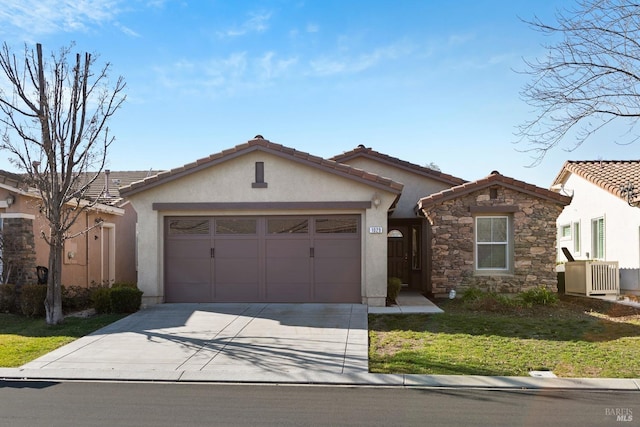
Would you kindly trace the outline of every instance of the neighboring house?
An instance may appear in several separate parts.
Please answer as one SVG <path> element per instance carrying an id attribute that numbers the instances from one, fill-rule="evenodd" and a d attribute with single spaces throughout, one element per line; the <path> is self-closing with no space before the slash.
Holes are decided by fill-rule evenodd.
<path id="1" fill-rule="evenodd" d="M 117 182 L 121 185 L 142 179 L 150 172 L 114 172 L 109 178 L 106 173 L 101 173 L 86 195 L 99 202 L 82 214 L 69 232 L 70 238 L 65 242 L 62 277 L 62 285 L 88 286 L 95 284 L 136 281 L 135 248 L 135 234 L 136 214 L 129 204 L 119 196 Z M 24 185 L 22 175 L 0 171 L 0 229 L 6 246 L 2 258 L 5 262 L 0 268 L 6 274 L 11 269 L 9 281 L 19 285 L 37 282 L 36 266 L 48 267 L 49 247 L 42 236 L 47 233 L 48 224 L 39 211 L 40 201 L 37 191 Z"/>
<path id="2" fill-rule="evenodd" d="M 450 188 L 422 198 L 418 201 L 418 209 L 428 220 L 432 228 L 431 279 L 434 294 L 454 289 L 462 290 L 471 287 L 502 293 L 512 293 L 540 286 L 555 290 L 557 286 L 555 242 L 555 220 L 564 207 L 570 202 L 570 198 L 530 184 L 504 176 L 495 171 L 487 177 Z"/>
<path id="3" fill-rule="evenodd" d="M 572 201 L 557 219 L 558 247 L 558 261 L 568 261 L 561 250 L 563 247 L 570 251 L 574 259 L 613 261 L 618 261 L 620 270 L 620 290 L 625 291 L 640 292 L 640 207 L 640 199 L 637 195 L 640 190 L 640 161 L 599 161 L 566 161 L 552 185 L 552 189 L 560 193 L 572 196 Z M 636 198 L 632 197 L 632 207 L 628 202 L 627 193 L 621 190 L 631 185 L 635 186 Z"/>
<path id="4" fill-rule="evenodd" d="M 347 302 L 380 306 L 385 304 L 387 276 L 399 276 L 406 285 L 423 292 L 441 294 L 452 288 L 476 285 L 488 289 L 510 292 L 542 285 L 555 289 L 555 219 L 571 198 L 497 174 L 471 183 L 446 174 L 390 157 L 362 146 L 328 160 L 276 144 L 259 136 L 244 144 L 120 188 L 120 194 L 132 204 L 138 216 L 138 283 L 146 303 L 179 302 Z"/>

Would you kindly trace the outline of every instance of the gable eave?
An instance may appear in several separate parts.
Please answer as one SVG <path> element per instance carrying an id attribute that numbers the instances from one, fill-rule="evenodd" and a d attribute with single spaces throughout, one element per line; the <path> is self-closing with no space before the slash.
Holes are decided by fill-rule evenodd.
<path id="1" fill-rule="evenodd" d="M 450 188 L 423 198 L 418 201 L 418 209 L 422 210 L 449 200 L 453 200 L 484 189 L 495 186 L 500 186 L 563 206 L 568 205 L 571 201 L 571 197 L 562 195 L 540 187 L 497 174 L 494 174 L 482 179 L 464 184 L 460 186 Z"/>
<path id="2" fill-rule="evenodd" d="M 223 151 L 156 175 L 121 188 L 120 193 L 125 197 L 149 190 L 156 187 L 217 165 L 243 156 L 256 151 L 260 151 L 313 168 L 370 186 L 377 189 L 395 194 L 401 194 L 404 185 L 395 181 L 353 167 L 319 157 L 271 142 L 267 140 L 257 139 Z"/>
<path id="3" fill-rule="evenodd" d="M 331 160 L 342 163 L 359 158 L 363 158 L 371 160 L 409 172 L 420 176 L 429 178 L 442 183 L 453 186 L 460 185 L 466 183 L 467 181 L 457 177 L 414 164 L 367 148 L 356 148 L 355 150 L 331 157 Z"/>

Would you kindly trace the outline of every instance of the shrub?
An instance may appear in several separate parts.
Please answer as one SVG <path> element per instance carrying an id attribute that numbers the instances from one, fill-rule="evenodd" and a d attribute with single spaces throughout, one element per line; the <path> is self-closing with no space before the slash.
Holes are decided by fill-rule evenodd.
<path id="1" fill-rule="evenodd" d="M 124 287 L 128 288 L 137 289 L 137 285 L 136 283 L 128 282 L 116 282 L 110 287 L 115 288 L 119 288 Z"/>
<path id="2" fill-rule="evenodd" d="M 16 308 L 16 289 L 15 285 L 11 284 L 0 284 L 0 312 L 8 313 L 13 312 Z"/>
<path id="3" fill-rule="evenodd" d="M 536 305 L 555 305 L 558 301 L 558 297 L 556 293 L 550 291 L 546 288 L 541 286 L 536 288 L 530 289 L 521 293 L 517 297 L 518 301 L 524 306 L 529 307 Z"/>
<path id="4" fill-rule="evenodd" d="M 70 312 L 87 309 L 87 308 L 91 307 L 91 291 L 89 288 L 78 286 L 61 286 L 63 310 L 66 312 Z"/>
<path id="5" fill-rule="evenodd" d="M 402 286 L 402 282 L 400 278 L 394 277 L 389 277 L 387 284 L 387 301 L 390 303 L 396 303 L 397 298 L 400 292 Z"/>
<path id="6" fill-rule="evenodd" d="M 474 287 L 471 287 L 466 289 L 463 293 L 461 298 L 463 302 L 469 302 L 478 300 L 485 297 L 487 293 L 478 288 Z"/>
<path id="7" fill-rule="evenodd" d="M 22 285 L 20 292 L 20 310 L 22 314 L 28 317 L 43 317 L 45 314 L 45 308 L 44 303 L 47 293 L 47 286 L 41 285 Z"/>
<path id="8" fill-rule="evenodd" d="M 141 299 L 143 292 L 135 288 L 127 286 L 121 286 L 119 287 L 114 287 L 110 289 L 110 299 L 112 312 L 117 313 L 133 313 L 139 310 L 141 303 Z"/>
<path id="9" fill-rule="evenodd" d="M 91 290 L 91 299 L 93 306 L 97 313 L 111 313 L 110 288 L 104 287 L 96 287 Z"/>
<path id="10" fill-rule="evenodd" d="M 117 286 L 114 284 L 113 288 L 103 287 L 93 288 L 91 299 L 97 313 L 133 313 L 139 309 L 141 304 L 141 299 L 143 292 L 138 289 L 135 285 L 125 284 Z"/>

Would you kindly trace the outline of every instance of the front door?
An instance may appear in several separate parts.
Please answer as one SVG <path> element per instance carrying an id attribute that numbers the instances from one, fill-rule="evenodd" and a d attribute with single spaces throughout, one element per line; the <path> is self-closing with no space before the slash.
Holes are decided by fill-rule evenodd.
<path id="1" fill-rule="evenodd" d="M 389 227 L 388 238 L 388 277 L 397 277 L 401 279 L 403 284 L 409 284 L 409 235 L 407 226 L 398 226 L 394 227 Z"/>

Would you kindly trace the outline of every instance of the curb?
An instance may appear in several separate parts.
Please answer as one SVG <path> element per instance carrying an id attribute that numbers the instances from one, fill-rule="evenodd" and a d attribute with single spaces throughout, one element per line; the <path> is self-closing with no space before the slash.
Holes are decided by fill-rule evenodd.
<path id="1" fill-rule="evenodd" d="M 204 371 L 152 371 L 80 370 L 59 370 L 11 368 L 0 368 L 0 379 L 6 381 L 92 381 L 139 382 L 206 383 L 267 384 L 361 386 L 405 387 L 418 388 L 467 388 L 513 390 L 539 390 L 543 389 L 574 390 L 640 391 L 640 379 L 596 378 L 544 378 L 526 377 L 435 375 L 355 373 L 338 374 L 315 372 L 307 372 L 291 374 L 285 373 L 257 372 L 244 374 L 231 371 L 210 372 Z"/>

